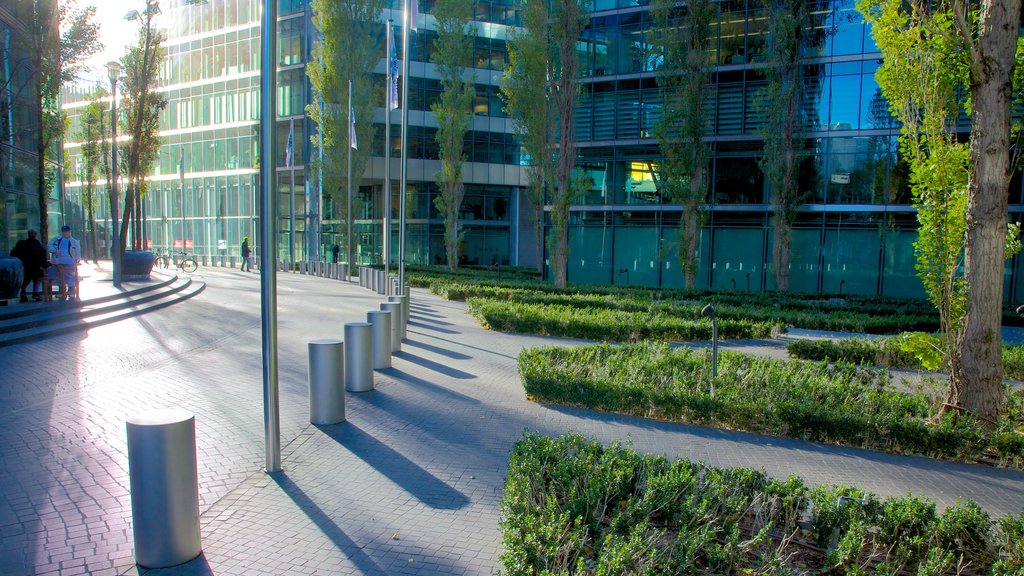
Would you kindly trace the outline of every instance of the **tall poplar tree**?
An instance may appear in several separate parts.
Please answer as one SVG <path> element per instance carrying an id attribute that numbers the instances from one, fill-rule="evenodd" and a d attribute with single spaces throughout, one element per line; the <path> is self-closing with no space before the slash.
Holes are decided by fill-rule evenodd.
<path id="1" fill-rule="evenodd" d="M 773 263 L 776 286 L 779 291 L 788 291 L 791 254 L 791 233 L 798 209 L 805 199 L 799 189 L 799 167 L 804 155 L 804 119 L 801 113 L 804 99 L 803 69 L 800 62 L 800 50 L 809 42 L 809 37 L 817 32 L 811 24 L 812 0 L 764 0 L 769 24 L 763 51 L 767 83 L 760 93 L 764 119 L 759 131 L 765 145 L 759 164 L 769 184 L 774 218 Z"/>
<path id="2" fill-rule="evenodd" d="M 167 97 L 157 90 L 159 67 L 163 59 L 162 34 L 158 29 L 156 19 L 160 11 L 158 0 L 147 0 L 145 9 L 137 15 L 140 25 L 137 41 L 122 59 L 124 97 L 121 103 L 123 133 L 128 139 L 122 146 L 124 165 L 126 169 L 127 182 L 119 248 L 122 261 L 127 242 L 129 226 L 133 223 L 132 246 L 134 250 L 143 250 L 141 213 L 142 199 L 148 188 L 146 178 L 151 172 L 158 157 L 161 140 L 159 134 L 159 114 L 167 106 Z"/>
<path id="3" fill-rule="evenodd" d="M 711 25 L 716 19 L 717 6 L 708 0 L 690 0 L 684 8 L 677 6 L 676 0 L 655 0 L 652 12 L 654 19 L 654 61 L 658 63 L 657 78 L 662 104 L 660 117 L 653 130 L 663 158 L 653 171 L 660 196 L 682 205 L 683 209 L 679 224 L 680 233 L 678 251 L 680 268 L 684 276 L 686 289 L 694 288 L 700 230 L 703 224 L 702 209 L 707 197 L 710 150 L 703 140 L 707 117 L 703 104 L 709 88 L 712 66 L 711 57 L 715 38 Z"/>
<path id="4" fill-rule="evenodd" d="M 40 217 L 39 228 L 41 236 L 44 240 L 48 238 L 48 214 L 49 192 L 48 181 L 52 184 L 52 171 L 46 167 L 54 161 L 55 145 L 62 139 L 67 127 L 66 115 L 60 110 L 60 94 L 62 85 L 76 77 L 87 59 L 104 47 L 99 41 L 99 27 L 94 21 L 95 8 L 91 6 L 81 10 L 77 10 L 73 2 L 61 2 L 59 6 L 57 0 L 34 0 L 29 36 L 33 44 L 31 55 L 33 62 L 35 96 L 41 104 L 37 110 L 38 139 L 37 154 L 37 194 Z"/>
<path id="5" fill-rule="evenodd" d="M 99 88 L 91 95 L 90 100 L 82 116 L 81 129 L 77 137 L 82 143 L 82 153 L 83 167 L 82 178 L 83 184 L 81 197 L 88 224 L 88 240 L 94 260 L 98 258 L 96 234 L 95 214 L 98 202 L 96 191 L 97 180 L 103 175 L 104 141 L 107 135 L 103 128 L 103 116 L 105 103 L 100 100 L 109 94 L 103 89 Z"/>
<path id="6" fill-rule="evenodd" d="M 510 30 L 507 40 L 509 62 L 501 81 L 501 91 L 507 111 L 520 138 L 521 151 L 529 161 L 527 169 L 528 182 L 524 195 L 528 203 L 533 229 L 538 271 L 544 272 L 544 209 L 546 199 L 552 197 L 555 180 L 555 116 L 549 81 L 552 75 L 551 38 L 546 31 L 550 20 L 549 3 L 521 1 L 516 7 L 523 24 L 521 28 Z"/>
<path id="7" fill-rule="evenodd" d="M 466 70 L 472 56 L 473 36 L 467 28 L 472 15 L 472 0 L 438 0 L 434 6 L 433 14 L 436 20 L 437 38 L 431 58 L 439 73 L 442 91 L 439 100 L 430 106 L 438 122 L 436 138 L 439 145 L 441 169 L 435 176 L 441 193 L 435 200 L 435 204 L 444 217 L 445 227 L 444 239 L 448 266 L 451 271 L 456 271 L 458 264 L 461 229 L 457 222 L 464 195 L 462 169 L 465 161 L 464 138 L 472 123 L 472 105 L 475 98 L 474 76 L 466 77 Z"/>
<path id="8" fill-rule="evenodd" d="M 341 216 L 345 232 L 352 215 L 348 215 L 348 156 L 351 145 L 348 104 L 348 82 L 353 81 L 353 103 L 357 148 L 351 150 L 353 183 L 353 191 L 357 190 L 371 152 L 373 133 L 374 91 L 372 73 L 378 62 L 384 57 L 380 32 L 379 18 L 386 5 L 385 0 L 311 0 L 312 23 L 319 34 L 311 59 L 305 68 L 313 89 L 314 102 L 306 106 L 307 115 L 318 125 L 319 134 L 311 137 L 313 144 L 320 148 L 322 139 L 323 164 L 317 158 L 312 164 L 322 170 L 322 186 L 325 193 L 334 201 L 336 214 Z M 346 246 L 347 262 L 354 262 L 354 246 Z"/>
<path id="9" fill-rule="evenodd" d="M 919 212 L 918 269 L 934 302 L 936 293 L 948 300 L 946 313 L 939 298 L 937 305 L 953 320 L 948 327 L 950 375 L 945 411 L 971 414 L 986 426 L 994 427 L 1005 404 L 1001 351 L 1001 333 L 1004 265 L 1008 254 L 1019 247 L 1014 232 L 1009 240 L 1007 217 L 1009 179 L 1014 166 L 1011 156 L 1011 136 L 1021 130 L 1011 111 L 1021 103 L 1022 79 L 1017 73 L 1024 51 L 1018 32 L 1022 0 L 937 1 L 862 0 L 858 8 L 873 25 L 873 33 L 884 58 L 877 77 L 895 115 L 909 124 L 903 130 L 901 145 L 911 151 L 912 180 L 916 201 L 925 208 Z M 962 107 L 971 115 L 971 135 L 966 150 L 947 129 Z M 957 274 L 961 244 L 963 248 L 963 277 Z M 959 100 L 960 87 L 967 88 L 967 102 Z M 936 178 L 952 170 L 944 181 Z"/>

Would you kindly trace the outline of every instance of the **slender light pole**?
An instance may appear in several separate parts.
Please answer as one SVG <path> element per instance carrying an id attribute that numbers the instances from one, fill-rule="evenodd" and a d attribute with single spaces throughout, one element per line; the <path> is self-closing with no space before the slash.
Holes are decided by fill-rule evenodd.
<path id="1" fill-rule="evenodd" d="M 410 57 L 410 29 L 412 25 L 411 20 L 415 15 L 410 13 L 411 0 L 403 0 L 403 50 L 402 77 L 401 144 L 400 197 L 399 234 L 399 294 L 403 294 L 404 287 L 406 210 L 407 166 L 408 104 L 409 71 Z"/>
<path id="2" fill-rule="evenodd" d="M 277 217 L 276 187 L 274 183 L 276 112 L 276 48 L 277 0 L 264 0 L 262 26 L 260 125 L 261 129 L 260 156 L 260 228 L 259 232 L 260 264 L 262 355 L 265 439 L 265 468 L 268 473 L 281 472 L 281 463 L 277 341 L 276 277 L 277 243 L 276 231 Z"/>
<path id="3" fill-rule="evenodd" d="M 352 191 L 353 187 L 352 178 L 352 152 L 354 141 L 354 124 L 352 99 L 353 95 L 353 83 L 351 79 L 348 82 L 348 116 L 349 144 L 347 152 L 347 197 L 346 220 L 346 242 L 347 264 L 347 272 L 350 276 L 353 269 L 354 253 L 352 242 L 353 235 L 352 228 L 354 221 L 352 210 Z"/>
<path id="4" fill-rule="evenodd" d="M 111 208 L 112 230 L 112 267 L 113 285 L 119 289 L 121 285 L 121 269 L 119 200 L 119 194 L 117 186 L 118 169 L 117 138 L 117 110 L 116 106 L 117 90 L 117 81 L 121 72 L 121 64 L 115 60 L 107 63 L 108 76 L 112 86 L 111 119 L 111 131 L 112 135 L 111 154 L 111 170 L 112 204 Z"/>
<path id="5" fill-rule="evenodd" d="M 390 258 L 390 239 L 392 210 L 391 201 L 391 114 L 393 102 L 391 92 L 394 80 L 391 62 L 394 43 L 393 19 L 388 19 L 386 25 L 387 53 L 387 89 L 388 99 L 385 109 L 385 146 L 384 151 L 385 161 L 384 196 L 383 209 L 384 213 L 382 246 L 385 277 L 389 276 Z"/>

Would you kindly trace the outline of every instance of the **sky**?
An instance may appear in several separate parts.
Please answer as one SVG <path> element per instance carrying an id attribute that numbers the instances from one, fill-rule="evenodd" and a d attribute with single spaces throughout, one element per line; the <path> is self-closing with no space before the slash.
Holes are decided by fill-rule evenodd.
<path id="1" fill-rule="evenodd" d="M 134 41 L 138 23 L 124 20 L 124 16 L 132 10 L 142 10 L 145 6 L 145 0 L 76 0 L 77 8 L 84 8 L 93 5 L 96 9 L 95 21 L 100 24 L 100 40 L 104 46 L 100 52 L 88 61 L 89 69 L 83 75 L 87 80 L 96 79 L 107 82 L 106 63 L 113 60 L 119 60 L 126 51 L 126 46 Z"/>

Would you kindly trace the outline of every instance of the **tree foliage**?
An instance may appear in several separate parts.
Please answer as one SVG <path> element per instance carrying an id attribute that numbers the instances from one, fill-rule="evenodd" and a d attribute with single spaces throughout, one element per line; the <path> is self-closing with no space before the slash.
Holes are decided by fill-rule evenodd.
<path id="1" fill-rule="evenodd" d="M 524 194 L 529 205 L 539 272 L 544 270 L 544 207 L 546 199 L 554 196 L 555 172 L 554 154 L 556 134 L 555 115 L 549 80 L 552 75 L 552 41 L 547 31 L 550 19 L 549 3 L 521 1 L 516 6 L 523 24 L 522 28 L 510 30 L 507 40 L 509 62 L 501 81 L 501 91 L 507 111 L 520 138 L 522 150 L 529 162 L 527 173 L 528 183 Z"/>
<path id="2" fill-rule="evenodd" d="M 774 221 L 773 261 L 776 286 L 779 291 L 788 291 L 791 232 L 798 208 L 804 202 L 804 196 L 799 189 L 799 166 L 805 154 L 802 111 L 805 93 L 803 71 L 800 61 L 801 48 L 811 43 L 820 31 L 811 25 L 812 0 L 765 0 L 768 23 L 768 31 L 762 53 L 765 64 L 766 84 L 760 94 L 763 117 L 759 132 L 764 142 L 764 149 L 759 164 L 770 187 Z"/>
<path id="3" fill-rule="evenodd" d="M 305 68 L 313 89 L 314 102 L 306 107 L 307 114 L 318 126 L 318 136 L 312 137 L 313 145 L 323 148 L 323 164 L 317 159 L 310 164 L 322 169 L 322 190 L 334 201 L 335 213 L 343 223 L 346 232 L 349 220 L 347 191 L 348 186 L 350 138 L 348 100 L 349 81 L 353 83 L 352 106 L 354 110 L 357 149 L 351 149 L 351 169 L 354 191 L 366 168 L 373 136 L 374 90 L 371 73 L 382 57 L 382 43 L 378 21 L 385 6 L 384 0 L 311 0 L 312 23 L 319 34 L 311 59 Z M 347 261 L 354 261 L 353 246 L 346 246 Z M 353 203 L 360 201 L 355 194 Z"/>
<path id="4" fill-rule="evenodd" d="M 141 203 L 148 186 L 146 178 L 150 173 L 158 157 L 161 141 L 159 134 L 160 112 L 167 106 L 167 97 L 162 93 L 157 91 L 158 73 L 164 54 L 162 33 L 158 30 L 156 21 L 159 11 L 159 0 L 147 0 L 146 9 L 138 16 L 140 25 L 136 44 L 130 47 L 121 61 L 123 72 L 123 98 L 120 105 L 121 122 L 126 141 L 122 146 L 123 164 L 126 170 L 127 182 L 119 248 L 122 254 L 126 247 L 129 225 L 133 223 L 132 245 L 135 250 L 143 250 L 141 214 Z"/>
<path id="5" fill-rule="evenodd" d="M 969 324 L 972 313 L 980 319 L 992 307 L 1001 318 L 1002 262 L 1019 250 L 1019 226 L 1006 226 L 1006 194 L 1011 164 L 1008 160 L 1011 131 L 1019 134 L 1019 123 L 1012 127 L 1009 112 L 1012 99 L 1020 100 L 1020 74 L 1012 69 L 1023 53 L 1016 31 L 1020 13 L 1020 1 L 998 7 L 1008 26 L 984 27 L 982 21 L 994 14 L 991 4 L 969 5 L 960 2 L 906 3 L 893 0 L 861 0 L 857 8 L 872 25 L 872 34 L 884 57 L 876 77 L 894 116 L 902 122 L 900 147 L 909 164 L 911 188 L 919 224 L 915 248 L 917 272 L 941 317 L 943 353 L 951 360 L 946 408 L 958 411 L 966 409 L 991 422 L 997 417 L 1002 394 L 1002 367 L 990 365 L 1000 357 L 999 338 L 989 330 L 971 334 Z M 971 144 L 960 141 L 954 128 L 961 112 L 972 116 Z M 995 375 L 978 378 L 971 367 L 979 352 L 986 357 L 982 364 Z M 972 256 L 976 265 L 982 260 L 998 263 L 998 274 L 971 265 Z M 987 244 L 971 233 L 972 226 L 986 228 Z M 992 93 L 981 88 L 992 81 L 1003 84 Z M 983 215 L 974 207 L 986 203 Z M 1010 96 L 1011 80 L 1019 81 Z M 997 120 L 979 124 L 979 117 Z M 988 139 L 988 144 L 980 147 L 978 139 Z M 998 400 L 974 401 L 980 396 Z M 994 190 L 997 198 L 984 198 Z"/>
<path id="6" fill-rule="evenodd" d="M 716 38 L 711 25 L 717 17 L 717 7 L 709 0 L 691 0 L 684 10 L 676 6 L 675 0 L 655 0 L 652 11 L 654 17 L 653 44 L 658 73 L 657 79 L 662 102 L 661 116 L 653 129 L 662 157 L 657 170 L 653 170 L 660 196 L 682 205 L 683 209 L 679 224 L 679 263 L 687 288 L 694 288 L 700 230 L 703 224 L 702 207 L 707 198 L 710 149 L 702 140 L 707 122 L 704 104 L 710 82 L 712 48 Z"/>
<path id="7" fill-rule="evenodd" d="M 459 211 L 464 197 L 462 170 L 465 161 L 464 138 L 471 126 L 472 118 L 471 106 L 475 98 L 474 76 L 466 77 L 466 69 L 472 56 L 473 36 L 467 28 L 472 16 L 472 0 L 437 0 L 433 12 L 436 21 L 437 37 L 431 58 L 439 72 L 442 90 L 439 100 L 430 106 L 438 122 L 436 138 L 440 148 L 441 169 L 435 175 L 441 194 L 435 198 L 435 205 L 443 215 L 445 224 L 445 247 L 449 269 L 453 271 L 457 268 L 459 256 L 459 246 L 462 234 L 458 222 Z"/>
<path id="8" fill-rule="evenodd" d="M 40 216 L 39 230 L 44 239 L 48 237 L 48 213 L 49 191 L 46 174 L 51 171 L 46 165 L 52 162 L 56 150 L 54 145 L 62 139 L 68 125 L 66 116 L 60 109 L 60 93 L 63 85 L 77 77 L 87 59 L 104 47 L 99 40 L 99 27 L 94 21 L 95 6 L 78 10 L 74 2 L 59 2 L 52 0 L 34 0 L 29 35 L 33 41 L 32 51 L 35 95 L 39 103 L 37 122 L 39 127 L 37 155 L 38 183 L 37 193 Z"/>
<path id="9" fill-rule="evenodd" d="M 107 104 L 101 100 L 110 94 L 100 87 L 90 95 L 89 102 L 82 116 L 80 131 L 76 139 L 83 143 L 81 149 L 83 162 L 81 177 L 83 183 L 81 200 L 86 213 L 90 234 L 88 239 L 94 259 L 98 257 L 95 229 L 95 215 L 98 204 L 96 189 L 97 180 L 104 175 L 104 161 L 108 148 L 105 141 L 107 134 L 104 128 L 103 115 Z"/>

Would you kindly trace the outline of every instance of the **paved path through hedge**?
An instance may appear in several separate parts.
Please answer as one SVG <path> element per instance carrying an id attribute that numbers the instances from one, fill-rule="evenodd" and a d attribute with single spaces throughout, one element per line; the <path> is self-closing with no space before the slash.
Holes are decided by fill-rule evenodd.
<path id="1" fill-rule="evenodd" d="M 0 458 L 0 574 L 134 574 L 125 452 L 124 417 L 143 409 L 175 405 L 197 413 L 204 557 L 181 567 L 154 574 L 490 574 L 496 570 L 500 541 L 498 505 L 509 447 L 527 429 L 554 434 L 574 430 L 606 440 L 627 439 L 639 450 L 700 459 L 719 466 L 753 466 L 782 477 L 794 472 L 810 483 L 854 483 L 883 495 L 924 494 L 945 505 L 967 496 L 997 515 L 1024 509 L 1024 473 L 775 438 L 528 403 L 516 374 L 516 355 L 522 348 L 556 341 L 482 331 L 463 307 L 416 290 L 409 336 L 392 369 L 378 373 L 376 392 L 347 396 L 348 423 L 330 427 L 309 427 L 306 393 L 306 341 L 340 335 L 342 322 L 360 320 L 380 299 L 366 290 L 334 281 L 294 275 L 280 275 L 281 406 L 285 472 L 273 478 L 260 472 L 263 450 L 258 283 L 255 275 L 223 271 L 201 271 L 209 288 L 198 298 L 162 311 L 76 335 L 0 349 Z"/>

